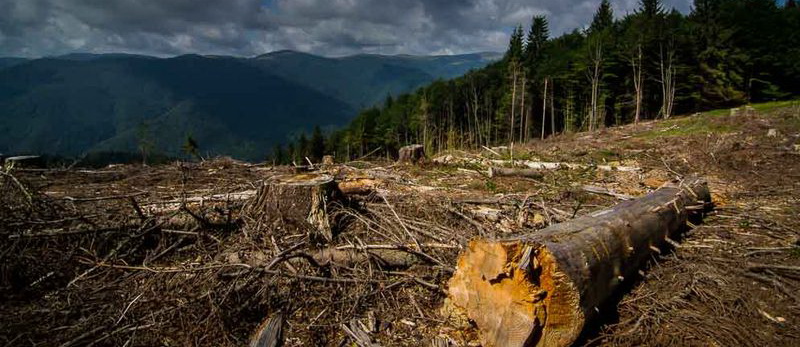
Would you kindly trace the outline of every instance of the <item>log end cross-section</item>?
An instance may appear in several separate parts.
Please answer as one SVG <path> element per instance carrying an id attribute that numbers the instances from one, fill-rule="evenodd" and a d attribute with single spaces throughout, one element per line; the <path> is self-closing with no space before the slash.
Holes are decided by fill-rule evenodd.
<path id="1" fill-rule="evenodd" d="M 532 233 L 499 240 L 478 239 L 471 241 L 468 248 L 460 255 L 455 273 L 449 283 L 449 305 L 454 305 L 457 312 L 463 312 L 478 326 L 484 346 L 568 346 L 576 340 L 587 322 L 627 277 L 631 277 L 666 243 L 684 228 L 691 214 L 699 214 L 711 203 L 706 183 L 698 179 L 690 179 L 678 184 L 668 185 L 642 198 L 624 202 L 610 209 L 601 211 Z"/>

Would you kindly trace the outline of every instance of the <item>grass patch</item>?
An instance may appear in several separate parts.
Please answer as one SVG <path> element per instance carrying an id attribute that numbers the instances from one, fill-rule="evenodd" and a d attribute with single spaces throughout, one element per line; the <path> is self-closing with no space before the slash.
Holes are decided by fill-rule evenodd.
<path id="1" fill-rule="evenodd" d="M 730 108 L 724 108 L 703 112 L 693 116 L 675 118 L 660 122 L 655 129 L 637 134 L 636 136 L 645 139 L 651 139 L 661 137 L 687 136 L 692 135 L 714 133 L 726 133 L 740 130 L 739 124 L 730 121 Z M 739 106 L 740 111 L 748 106 L 752 107 L 758 114 L 767 114 L 779 109 L 791 107 L 800 107 L 800 99 L 795 99 L 791 100 L 776 101 Z"/>
<path id="2" fill-rule="evenodd" d="M 773 111 L 777 109 L 796 106 L 800 106 L 800 100 L 795 99 L 793 100 L 777 101 L 755 104 L 749 105 L 752 107 L 759 113 L 765 113 Z"/>
<path id="3" fill-rule="evenodd" d="M 725 120 L 710 114 L 702 114 L 697 116 L 672 119 L 662 122 L 654 129 L 637 134 L 636 136 L 645 139 L 652 139 L 662 137 L 672 137 L 714 133 L 725 133 L 737 131 L 739 126 L 725 121 Z"/>

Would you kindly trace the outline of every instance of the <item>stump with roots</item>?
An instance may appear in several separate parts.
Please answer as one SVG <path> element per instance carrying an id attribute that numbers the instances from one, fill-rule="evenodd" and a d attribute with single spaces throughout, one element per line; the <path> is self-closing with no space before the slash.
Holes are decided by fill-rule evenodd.
<path id="1" fill-rule="evenodd" d="M 256 197 L 247 208 L 247 214 L 253 219 L 267 225 L 278 225 L 285 227 L 309 230 L 328 241 L 332 240 L 333 235 L 328 217 L 327 204 L 337 197 L 337 189 L 332 176 L 324 174 L 290 174 L 271 177 L 259 190 Z"/>
<path id="2" fill-rule="evenodd" d="M 417 144 L 405 146 L 400 148 L 398 162 L 405 163 L 417 163 L 425 158 L 424 146 Z"/>

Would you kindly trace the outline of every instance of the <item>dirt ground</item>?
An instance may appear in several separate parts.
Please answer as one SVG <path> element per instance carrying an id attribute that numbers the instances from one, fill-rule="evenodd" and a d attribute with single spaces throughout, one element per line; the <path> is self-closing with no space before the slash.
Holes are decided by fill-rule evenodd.
<path id="1" fill-rule="evenodd" d="M 585 333 L 578 345 L 662 345 L 775 346 L 800 345 L 800 116 L 800 104 L 791 103 L 721 114 L 711 113 L 562 136 L 514 148 L 441 153 L 422 165 L 401 165 L 385 162 L 354 162 L 321 168 L 340 182 L 356 182 L 366 188 L 364 193 L 341 196 L 327 206 L 335 237 L 329 241 L 307 228 L 274 222 L 249 206 L 259 188 L 274 175 L 289 173 L 292 168 L 250 164 L 224 159 L 150 167 L 135 165 L 110 166 L 101 170 L 4 168 L 0 180 L 0 344 L 8 346 L 245 346 L 262 321 L 281 320 L 286 346 L 349 345 L 373 343 L 396 346 L 445 345 L 478 346 L 477 331 L 457 327 L 441 318 L 440 310 L 458 253 L 470 239 L 528 233 L 617 203 L 620 197 L 645 195 L 668 180 L 696 174 L 708 180 L 716 208 L 704 221 L 685 234 L 678 247 L 654 260 L 641 278 L 630 279 L 618 298 L 600 310 L 600 318 Z M 586 166 L 543 171 L 542 178 L 487 177 L 487 162 L 512 159 L 518 163 L 525 160 L 574 163 Z M 413 260 L 400 264 L 375 260 L 374 253 L 389 249 L 413 255 Z M 355 253 L 350 261 L 322 261 L 315 255 L 332 250 Z M 637 167 L 640 171 L 600 170 L 598 165 Z M 587 192 L 587 184 L 604 193 Z"/>

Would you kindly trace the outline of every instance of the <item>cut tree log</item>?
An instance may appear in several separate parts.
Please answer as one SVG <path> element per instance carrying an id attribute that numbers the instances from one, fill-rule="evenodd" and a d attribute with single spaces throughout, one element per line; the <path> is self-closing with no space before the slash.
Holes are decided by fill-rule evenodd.
<path id="1" fill-rule="evenodd" d="M 372 193 L 378 187 L 382 184 L 382 181 L 377 179 L 371 178 L 351 178 L 336 182 L 339 190 L 344 194 L 349 195 L 363 195 Z"/>
<path id="2" fill-rule="evenodd" d="M 491 167 L 488 170 L 488 175 L 491 179 L 491 177 L 525 177 L 537 179 L 541 179 L 543 175 L 540 171 L 535 169 L 515 168 Z"/>
<path id="3" fill-rule="evenodd" d="M 416 163 L 425 158 L 424 146 L 417 144 L 413 144 L 407 146 L 401 147 L 399 151 L 399 157 L 398 162 L 405 163 Z"/>
<path id="4" fill-rule="evenodd" d="M 484 346 L 567 346 L 574 342 L 587 322 L 627 277 L 631 279 L 645 263 L 678 233 L 685 229 L 690 216 L 701 216 L 705 207 L 711 206 L 709 190 L 703 180 L 692 178 L 679 183 L 669 184 L 642 198 L 623 202 L 612 208 L 594 213 L 529 234 L 525 234 L 512 238 L 493 240 L 481 239 L 473 240 L 459 258 L 456 272 L 449 282 L 449 297 L 442 312 L 463 312 L 478 326 Z"/>
<path id="5" fill-rule="evenodd" d="M 338 190 L 332 176 L 325 174 L 310 174 L 293 174 L 274 176 L 263 184 L 256 197 L 245 209 L 246 213 L 254 220 L 267 222 L 268 225 L 278 222 L 285 226 L 292 226 L 300 230 L 304 229 L 314 231 L 329 241 L 334 237 L 328 220 L 327 203 L 337 198 Z"/>

